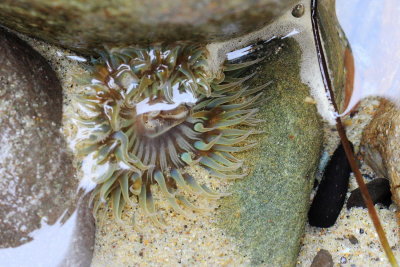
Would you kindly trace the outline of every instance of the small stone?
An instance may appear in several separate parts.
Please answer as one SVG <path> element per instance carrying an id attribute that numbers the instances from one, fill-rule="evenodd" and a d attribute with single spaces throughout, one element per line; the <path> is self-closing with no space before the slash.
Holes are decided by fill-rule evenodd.
<path id="1" fill-rule="evenodd" d="M 333 265 L 333 260 L 331 255 L 328 250 L 322 249 L 321 249 L 314 258 L 310 267 L 332 267 Z"/>
<path id="2" fill-rule="evenodd" d="M 305 8 L 303 4 L 298 4 L 293 8 L 292 13 L 292 15 L 297 18 L 299 18 L 303 16 L 305 11 Z"/>
<path id="3" fill-rule="evenodd" d="M 343 206 L 348 188 L 349 178 L 351 172 L 351 168 L 349 164 L 342 145 L 340 145 L 336 150 L 326 168 L 324 174 L 311 205 L 308 215 L 309 224 L 318 227 L 329 227 L 334 224 Z"/>
<path id="4" fill-rule="evenodd" d="M 348 238 L 350 242 L 350 243 L 354 245 L 359 243 L 358 239 L 353 235 L 350 235 Z"/>
<path id="5" fill-rule="evenodd" d="M 313 98 L 309 96 L 307 96 L 306 98 L 305 96 L 304 102 L 310 104 L 317 104 L 316 100 Z"/>
<path id="6" fill-rule="evenodd" d="M 347 259 L 346 258 L 342 256 L 340 259 L 340 263 L 344 264 L 347 263 Z"/>
<path id="7" fill-rule="evenodd" d="M 391 203 L 391 196 L 390 185 L 388 180 L 384 178 L 377 178 L 366 184 L 368 190 L 370 194 L 372 200 L 374 204 L 379 203 L 387 207 L 389 207 Z M 347 209 L 354 207 L 359 207 L 366 208 L 361 192 L 359 187 L 351 192 L 351 194 L 347 202 Z"/>

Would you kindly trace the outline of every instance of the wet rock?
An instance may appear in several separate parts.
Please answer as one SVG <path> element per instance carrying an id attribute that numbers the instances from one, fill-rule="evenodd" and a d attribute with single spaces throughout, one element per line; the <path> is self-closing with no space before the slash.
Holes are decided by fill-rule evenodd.
<path id="1" fill-rule="evenodd" d="M 322 249 L 321 249 L 314 258 L 310 267 L 332 267 L 333 265 L 333 260 L 331 255 L 328 250 Z"/>
<path id="2" fill-rule="evenodd" d="M 340 144 L 334 153 L 326 168 L 322 179 L 320 183 L 316 194 L 312 202 L 308 215 L 309 224 L 318 227 L 331 227 L 335 222 L 344 204 L 349 182 L 350 172 L 351 174 L 351 168 L 342 145 Z"/>
<path id="3" fill-rule="evenodd" d="M 0 137 L 2 145 L 0 167 L 1 165 L 0 200 L 3 207 L 0 211 L 2 220 L 1 241 L 1 247 L 17 246 L 30 240 L 27 234 L 39 227 L 41 219 L 46 217 L 49 224 L 54 224 L 64 211 L 72 203 L 64 203 L 73 199 L 76 182 L 73 177 L 74 173 L 70 158 L 65 151 L 59 150 L 65 145 L 60 133 L 62 110 L 62 98 L 60 85 L 54 73 L 44 59 L 34 50 L 12 35 L 1 31 L 0 42 L 0 63 L 2 67 L 0 71 L 1 97 Z M 62 189 L 65 197 L 59 196 Z"/>
<path id="4" fill-rule="evenodd" d="M 217 0 L 175 0 L 171 1 L 157 0 L 140 1 L 120 0 L 113 1 L 101 0 L 84 1 L 78 0 L 60 0 L 56 2 L 49 0 L 41 0 L 35 1 L 24 0 L 20 1 L 1 1 L 0 6 L 0 23 L 10 28 L 35 37 L 78 51 L 89 52 L 94 48 L 103 48 L 103 45 L 147 44 L 151 42 L 185 40 L 191 40 L 199 42 L 206 42 L 224 40 L 256 30 L 271 22 L 285 11 L 293 7 L 298 0 L 256 0 L 252 1 L 234 0 L 225 1 Z"/>
<path id="5" fill-rule="evenodd" d="M 255 78 L 255 85 L 260 85 L 268 81 L 275 81 L 265 92 L 265 101 L 260 111 L 260 117 L 265 120 L 260 129 L 266 132 L 258 140 L 260 146 L 243 156 L 250 162 L 252 172 L 248 177 L 234 184 L 230 190 L 232 195 L 223 199 L 219 210 L 221 227 L 237 240 L 243 250 L 251 255 L 252 265 L 280 266 L 293 266 L 296 261 L 299 249 L 300 238 L 303 234 L 309 202 L 309 196 L 314 180 L 322 147 L 322 126 L 314 104 L 307 103 L 306 99 L 309 95 L 309 89 L 301 80 L 299 76 L 299 68 L 300 50 L 295 41 L 287 39 L 269 43 L 263 50 L 258 50 L 257 56 L 267 56 L 257 68 L 259 78 Z"/>
<path id="6" fill-rule="evenodd" d="M 0 163 L 0 249 L 1 262 L 8 262 L 7 254 L 15 260 L 25 260 L 35 256 L 38 248 L 30 245 L 46 226 L 67 224 L 75 207 L 77 199 L 76 190 L 78 182 L 76 178 L 71 156 L 67 152 L 65 142 L 60 132 L 62 115 L 62 92 L 60 84 L 54 72 L 42 56 L 14 35 L 0 30 L 0 138 L 1 142 Z M 86 232 L 85 238 L 93 241 L 93 228 L 91 234 Z M 61 244 L 68 247 L 69 243 L 63 244 L 61 239 L 53 239 Z M 50 253 L 44 246 L 41 252 Z M 15 256 L 18 251 L 23 252 L 20 256 Z"/>
<path id="7" fill-rule="evenodd" d="M 361 148 L 364 158 L 368 165 L 372 167 L 379 176 L 388 178 L 390 182 L 391 190 L 393 196 L 393 200 L 400 206 L 400 122 L 400 109 L 390 102 L 386 100 L 382 100 L 379 108 L 370 124 L 365 128 L 361 143 Z"/>
<path id="8" fill-rule="evenodd" d="M 389 207 L 391 203 L 391 196 L 389 180 L 384 178 L 377 178 L 366 184 L 368 190 L 370 194 L 372 200 L 374 204 L 379 203 L 387 207 Z M 351 209 L 353 207 L 360 207 L 367 208 L 362 197 L 359 187 L 351 192 L 351 194 L 347 202 L 347 209 Z"/>
<path id="9" fill-rule="evenodd" d="M 350 101 L 353 90 L 354 74 L 354 61 L 350 46 L 343 31 L 339 25 L 336 15 L 336 8 L 335 6 L 336 0 L 318 0 L 318 19 L 320 23 L 319 27 L 321 36 L 324 40 L 323 44 L 328 66 L 332 78 L 332 85 L 336 94 L 335 95 L 335 100 L 340 111 L 344 110 Z"/>

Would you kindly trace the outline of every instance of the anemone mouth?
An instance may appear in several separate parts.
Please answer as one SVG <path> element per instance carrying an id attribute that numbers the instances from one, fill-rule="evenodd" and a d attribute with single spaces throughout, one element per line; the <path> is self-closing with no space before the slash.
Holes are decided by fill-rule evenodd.
<path id="1" fill-rule="evenodd" d="M 172 110 L 161 110 L 153 111 L 141 114 L 136 116 L 135 123 L 135 129 L 138 133 L 140 135 L 148 137 L 150 139 L 155 139 L 164 135 L 173 130 L 177 126 L 186 121 L 190 115 L 190 109 L 185 105 L 181 105 L 176 108 Z"/>
<path id="2" fill-rule="evenodd" d="M 131 196 L 135 196 L 144 213 L 156 224 L 163 225 L 162 220 L 157 214 L 151 191 L 152 185 L 157 185 L 170 205 L 178 212 L 188 214 L 186 210 L 198 211 L 204 209 L 195 206 L 185 198 L 177 193 L 178 188 L 206 198 L 218 198 L 224 195 L 197 183 L 196 179 L 188 174 L 182 173 L 181 169 L 192 164 L 198 164 L 209 172 L 211 176 L 221 179 L 238 179 L 247 175 L 241 170 L 243 162 L 232 154 L 254 147 L 255 143 L 243 143 L 249 136 L 258 132 L 253 130 L 249 130 L 247 126 L 254 126 L 260 121 L 255 116 L 262 92 L 267 84 L 253 88 L 244 87 L 243 83 L 253 76 L 240 77 L 241 70 L 259 61 L 257 60 L 238 64 L 224 65 L 224 79 L 218 81 L 207 73 L 206 50 L 200 46 L 183 45 L 167 46 L 157 45 L 145 49 L 135 48 L 113 49 L 95 61 L 86 92 L 79 97 L 80 107 L 85 116 L 75 118 L 76 125 L 83 135 L 77 137 L 76 151 L 80 155 L 93 157 L 95 164 L 102 167 L 103 173 L 94 179 L 97 184 L 92 196 L 95 201 L 94 214 L 102 202 L 112 203 L 115 218 L 120 219 L 125 204 L 132 204 Z"/>

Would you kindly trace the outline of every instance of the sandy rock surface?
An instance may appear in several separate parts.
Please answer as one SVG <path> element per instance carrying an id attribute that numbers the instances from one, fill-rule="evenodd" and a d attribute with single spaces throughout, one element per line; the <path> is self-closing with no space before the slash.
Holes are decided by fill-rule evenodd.
<path id="1" fill-rule="evenodd" d="M 394 200 L 400 206 L 400 109 L 394 104 L 387 100 L 382 100 L 380 105 L 372 121 L 366 128 L 362 137 L 362 146 L 364 157 L 367 162 L 374 170 L 377 174 L 383 177 L 389 178 L 391 182 L 391 188 Z"/>

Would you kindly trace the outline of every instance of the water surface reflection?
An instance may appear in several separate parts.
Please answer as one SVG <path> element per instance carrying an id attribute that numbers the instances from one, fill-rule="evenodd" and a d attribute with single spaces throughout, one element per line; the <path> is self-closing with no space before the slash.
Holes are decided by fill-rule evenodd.
<path id="1" fill-rule="evenodd" d="M 76 208 L 70 216 L 70 210 L 65 211 L 54 224 L 50 224 L 44 219 L 42 219 L 40 227 L 27 235 L 32 240 L 17 247 L 12 247 L 0 248 L 0 263 L 6 263 L 6 267 L 15 267 L 28 266 L 32 267 L 51 266 L 89 266 L 91 262 L 93 250 L 95 229 L 94 222 L 88 202 L 89 195 L 80 198 Z"/>
<path id="2" fill-rule="evenodd" d="M 336 6 L 338 19 L 350 43 L 354 55 L 355 67 L 354 90 L 349 105 L 344 113 L 346 113 L 363 98 L 369 96 L 379 96 L 387 98 L 400 104 L 400 22 L 399 18 L 400 12 L 399 0 L 354 0 L 350 1 L 346 0 L 336 0 Z"/>

